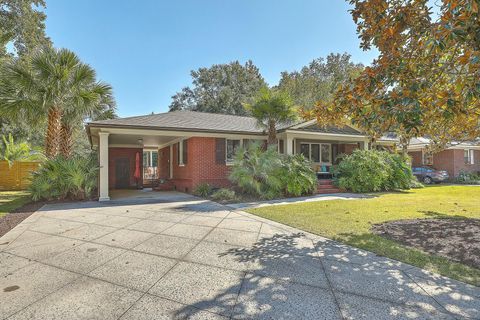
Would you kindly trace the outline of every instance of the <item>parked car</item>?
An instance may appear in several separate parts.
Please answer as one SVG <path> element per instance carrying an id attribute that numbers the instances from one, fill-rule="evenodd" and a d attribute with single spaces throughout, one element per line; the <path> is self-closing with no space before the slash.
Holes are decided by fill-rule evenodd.
<path id="1" fill-rule="evenodd" d="M 448 180 L 449 178 L 448 172 L 444 170 L 436 170 L 435 168 L 429 167 L 413 167 L 412 170 L 413 174 L 417 177 L 418 180 L 426 184 L 439 183 Z"/>

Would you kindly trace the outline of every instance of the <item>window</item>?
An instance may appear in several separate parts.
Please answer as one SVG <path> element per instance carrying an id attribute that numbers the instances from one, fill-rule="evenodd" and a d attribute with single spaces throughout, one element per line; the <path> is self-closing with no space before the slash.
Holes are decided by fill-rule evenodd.
<path id="1" fill-rule="evenodd" d="M 263 147 L 265 145 L 266 141 L 261 139 L 242 139 L 243 145 L 245 147 L 247 147 L 252 144 L 256 144 L 261 147 Z"/>
<path id="2" fill-rule="evenodd" d="M 233 162 L 235 154 L 240 147 L 240 140 L 234 140 L 226 139 L 226 162 Z"/>
<path id="3" fill-rule="evenodd" d="M 331 151 L 330 144 L 321 144 L 321 162 L 324 163 L 330 163 L 331 161 Z"/>
<path id="4" fill-rule="evenodd" d="M 303 142 L 300 146 L 300 152 L 306 159 L 310 159 L 310 144 L 303 144 Z"/>
<path id="5" fill-rule="evenodd" d="M 425 165 L 433 165 L 433 154 L 430 152 L 429 152 L 422 150 L 422 164 Z"/>
<path id="6" fill-rule="evenodd" d="M 474 150 L 472 149 L 465 149 L 464 152 L 464 160 L 465 164 L 474 164 Z"/>
<path id="7" fill-rule="evenodd" d="M 185 166 L 183 165 L 187 164 L 187 139 L 183 139 L 185 140 L 180 141 L 177 146 L 177 161 L 179 166 Z"/>
<path id="8" fill-rule="evenodd" d="M 310 158 L 312 162 L 320 162 L 320 145 L 318 144 L 313 144 L 312 143 L 311 148 Z"/>
<path id="9" fill-rule="evenodd" d="M 315 143 L 300 143 L 300 152 L 306 158 L 315 163 L 320 163 L 331 164 L 331 144 Z"/>
<path id="10" fill-rule="evenodd" d="M 158 178 L 158 152 L 156 151 L 143 151 L 143 179 L 146 180 L 153 180 Z"/>

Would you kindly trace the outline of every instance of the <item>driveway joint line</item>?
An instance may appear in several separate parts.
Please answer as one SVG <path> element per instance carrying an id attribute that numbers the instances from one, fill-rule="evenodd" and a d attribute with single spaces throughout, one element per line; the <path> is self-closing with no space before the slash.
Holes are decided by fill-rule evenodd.
<path id="1" fill-rule="evenodd" d="M 449 314 L 453 315 L 450 311 L 446 309 L 444 305 L 438 301 L 431 295 L 416 281 L 410 275 L 403 271 L 401 271 L 405 276 L 415 283 L 415 285 L 419 287 L 425 294 L 431 298 L 444 310 Z"/>
<path id="2" fill-rule="evenodd" d="M 178 265 L 182 262 L 182 260 L 200 244 L 204 238 L 208 236 L 208 234 L 210 234 L 214 228 L 212 228 L 204 237 L 199 240 L 198 241 L 195 245 L 177 260 L 176 258 L 175 260 L 176 262 L 156 281 L 150 286 L 146 292 L 141 295 L 128 309 L 117 318 L 117 320 L 120 320 L 129 310 L 147 294 L 149 294 L 149 291 L 158 283 L 172 270 Z"/>

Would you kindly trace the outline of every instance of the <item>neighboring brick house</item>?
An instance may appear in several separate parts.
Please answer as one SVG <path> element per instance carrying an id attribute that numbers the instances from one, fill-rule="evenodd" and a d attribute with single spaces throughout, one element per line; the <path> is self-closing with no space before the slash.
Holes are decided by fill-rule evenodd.
<path id="1" fill-rule="evenodd" d="M 109 189 L 130 188 L 140 188 L 146 186 L 169 185 L 177 190 L 190 192 L 200 183 L 205 182 L 215 186 L 226 186 L 230 184 L 228 177 L 235 151 L 242 145 L 255 140 L 264 141 L 268 138 L 265 129 L 259 126 L 256 119 L 248 117 L 187 111 L 172 112 L 91 122 L 87 124 L 87 131 L 92 147 L 99 150 L 100 173 L 99 178 L 99 200 L 109 200 Z M 289 154 L 302 153 L 311 160 L 317 172 L 325 172 L 332 165 L 338 162 L 338 155 L 351 152 L 357 148 L 368 148 L 368 136 L 351 126 L 339 127 L 330 126 L 325 128 L 317 126 L 314 120 L 300 123 L 278 126 L 277 133 L 279 152 Z M 393 145 L 393 140 L 386 138 L 379 141 L 380 144 Z"/>
<path id="2" fill-rule="evenodd" d="M 462 172 L 472 172 L 476 173 L 480 172 L 480 145 L 473 143 L 462 143 L 454 145 L 442 151 L 432 154 L 427 152 L 427 147 L 431 141 L 426 138 L 416 138 L 412 139 L 408 148 L 408 152 L 412 159 L 412 167 L 429 166 L 439 170 L 446 170 L 451 178 L 456 177 Z"/>

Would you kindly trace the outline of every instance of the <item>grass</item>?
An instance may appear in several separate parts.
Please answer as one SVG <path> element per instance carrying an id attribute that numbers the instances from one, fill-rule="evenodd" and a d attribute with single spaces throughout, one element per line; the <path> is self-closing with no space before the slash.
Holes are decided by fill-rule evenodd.
<path id="1" fill-rule="evenodd" d="M 405 192 L 371 194 L 372 198 L 355 200 L 336 200 L 263 207 L 248 210 L 250 213 L 348 244 L 360 248 L 441 274 L 458 280 L 480 286 L 480 269 L 473 268 L 460 263 L 453 262 L 443 257 L 428 254 L 419 250 L 402 245 L 371 233 L 370 228 L 372 224 L 395 220 L 421 218 L 443 218 L 447 217 L 462 218 L 480 218 L 480 187 L 470 186 L 434 186 L 421 189 L 415 189 Z"/>
<path id="2" fill-rule="evenodd" d="M 9 213 L 18 208 L 31 201 L 29 192 L 23 191 L 0 191 L 0 217 L 1 217 Z"/>

